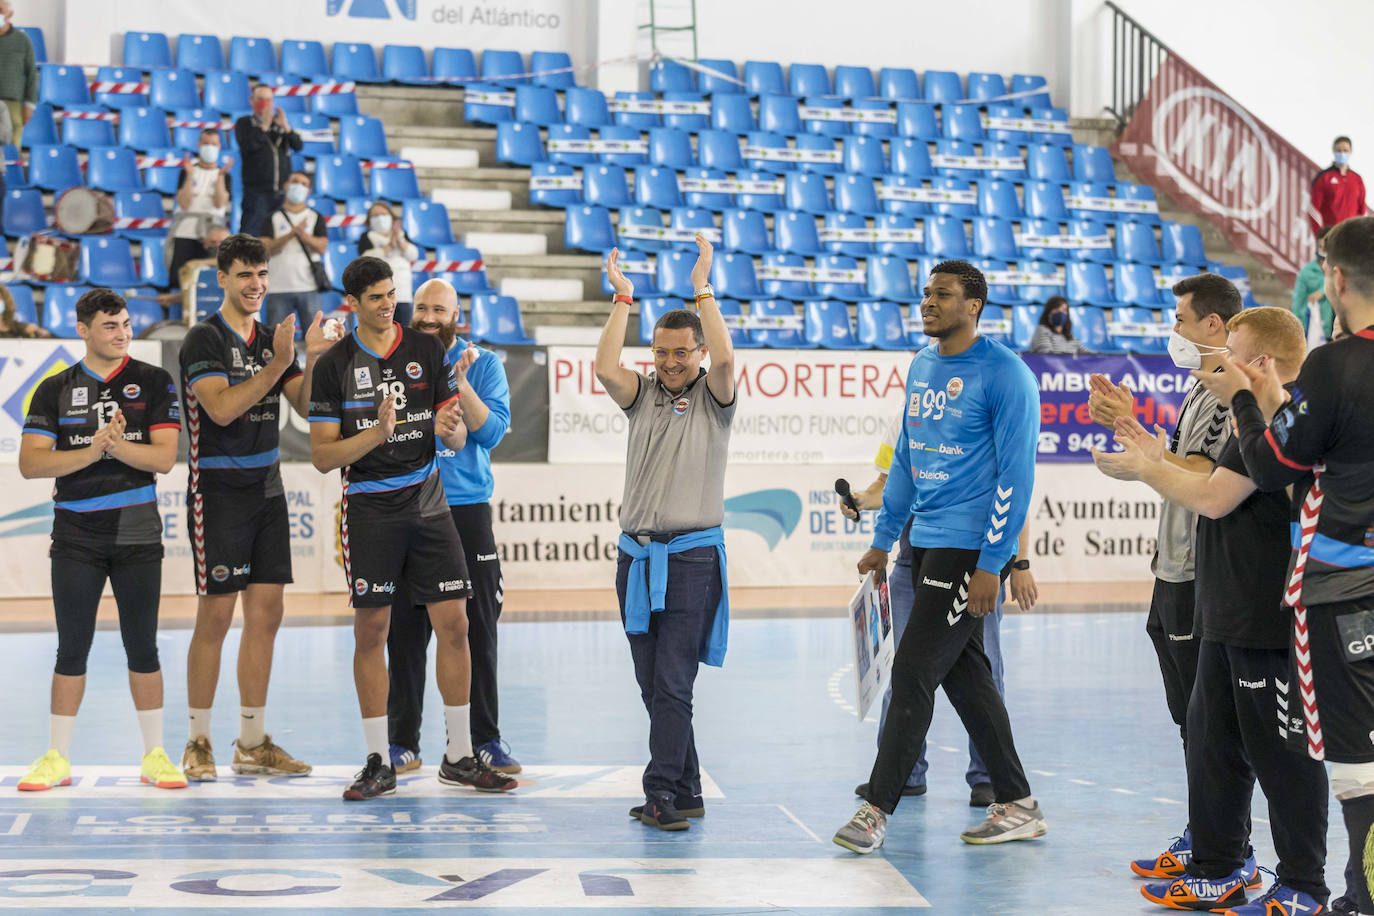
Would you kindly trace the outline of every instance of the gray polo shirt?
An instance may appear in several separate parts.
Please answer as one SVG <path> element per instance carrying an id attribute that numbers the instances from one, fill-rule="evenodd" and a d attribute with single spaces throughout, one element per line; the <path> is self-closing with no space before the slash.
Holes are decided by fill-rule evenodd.
<path id="1" fill-rule="evenodd" d="M 1215 463 L 1231 434 L 1230 408 L 1218 402 L 1215 396 L 1200 385 L 1194 385 L 1185 397 L 1180 409 L 1180 416 L 1169 449 L 1178 456 L 1203 455 Z M 1157 552 L 1152 563 L 1152 571 L 1158 579 L 1173 583 L 1191 582 L 1195 579 L 1194 554 L 1197 518 L 1195 513 L 1165 499 L 1162 504 L 1159 522 Z"/>
<path id="2" fill-rule="evenodd" d="M 722 406 L 709 391 L 704 370 L 678 396 L 671 395 L 654 376 L 637 373 L 640 385 L 634 401 L 625 411 L 628 421 L 626 474 L 620 519 L 623 531 L 632 534 L 678 534 L 722 525 L 724 479 L 730 432 L 737 400 Z"/>

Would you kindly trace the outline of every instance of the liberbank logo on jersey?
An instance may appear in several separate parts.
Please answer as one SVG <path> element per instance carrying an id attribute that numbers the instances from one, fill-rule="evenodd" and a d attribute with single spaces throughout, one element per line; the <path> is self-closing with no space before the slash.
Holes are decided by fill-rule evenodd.
<path id="1" fill-rule="evenodd" d="M 475 4 L 424 4 L 422 9 L 419 0 L 326 0 L 326 16 L 331 17 L 380 20 L 408 20 L 441 24 L 533 29 L 557 29 L 561 24 L 561 16 L 555 12 L 538 12 L 528 9 L 513 9 L 503 6 Z"/>

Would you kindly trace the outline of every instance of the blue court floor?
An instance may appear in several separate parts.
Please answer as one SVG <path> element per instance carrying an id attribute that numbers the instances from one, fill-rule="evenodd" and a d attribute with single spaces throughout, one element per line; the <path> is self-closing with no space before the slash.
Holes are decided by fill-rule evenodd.
<path id="1" fill-rule="evenodd" d="M 868 777 L 877 725 L 856 718 L 849 632 L 844 618 L 735 620 L 726 668 L 704 670 L 698 681 L 695 730 L 707 784 L 707 815 L 682 834 L 653 831 L 626 817 L 638 794 L 648 732 L 623 635 L 614 621 L 503 623 L 501 719 L 505 737 L 528 771 L 517 794 L 498 798 L 441 787 L 432 776 L 444 746 L 439 698 L 431 685 L 422 772 L 406 778 L 396 797 L 346 805 L 338 795 L 364 754 L 351 676 L 352 631 L 341 627 L 284 627 L 278 641 L 267 728 L 277 742 L 316 766 L 316 775 L 299 781 L 232 778 L 227 765 L 237 730 L 236 629 L 227 646 L 213 728 L 221 782 L 164 792 L 137 784 L 140 746 L 117 632 L 99 631 L 72 754 L 75 786 L 32 795 L 12 789 L 25 766 L 46 748 L 48 686 L 55 641 L 52 634 L 6 633 L 0 688 L 7 700 L 0 774 L 0 906 L 29 912 L 372 913 L 443 907 L 506 914 L 544 914 L 567 909 L 633 913 L 888 913 L 927 910 L 938 915 L 1161 913 L 1142 899 L 1127 862 L 1158 851 L 1185 826 L 1183 763 L 1177 731 L 1169 721 L 1142 613 L 1008 615 L 1004 623 L 1008 700 L 1020 752 L 1051 829 L 1043 839 L 997 847 L 967 847 L 957 834 L 983 814 L 967 805 L 965 738 L 942 697 L 932 729 L 930 793 L 900 805 L 880 853 L 858 858 L 831 844 L 830 836 L 856 809 L 853 787 Z M 185 630 L 168 630 L 159 638 L 167 680 L 167 745 L 175 760 L 185 740 Z M 1340 893 L 1346 837 L 1333 804 L 1328 881 Z M 1257 796 L 1254 841 L 1262 865 L 1274 865 L 1266 808 Z"/>

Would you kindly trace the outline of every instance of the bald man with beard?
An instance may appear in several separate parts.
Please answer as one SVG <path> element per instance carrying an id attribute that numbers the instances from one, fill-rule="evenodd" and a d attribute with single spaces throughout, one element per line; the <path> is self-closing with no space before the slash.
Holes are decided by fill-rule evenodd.
<path id="1" fill-rule="evenodd" d="M 451 283 L 438 278 L 425 282 L 415 293 L 411 328 L 440 338 L 454 367 L 468 443 L 459 452 L 441 447 L 437 454 L 445 495 L 466 556 L 475 594 L 467 603 L 471 670 L 470 729 L 474 752 L 491 768 L 506 774 L 520 773 L 521 768 L 501 739 L 498 723 L 497 676 L 497 624 L 502 608 L 503 583 L 489 502 L 493 487 L 490 454 L 510 425 L 510 392 L 502 362 L 494 352 L 478 347 L 458 336 L 459 298 Z M 423 606 L 416 606 L 403 588 L 398 587 L 389 630 L 390 686 L 388 710 L 391 761 L 398 774 L 421 766 L 419 740 L 426 670 L 426 651 L 432 630 Z"/>

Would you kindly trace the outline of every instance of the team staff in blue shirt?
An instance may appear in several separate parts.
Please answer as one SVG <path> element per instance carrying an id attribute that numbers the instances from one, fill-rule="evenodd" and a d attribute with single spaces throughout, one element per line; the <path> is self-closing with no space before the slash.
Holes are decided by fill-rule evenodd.
<path id="1" fill-rule="evenodd" d="M 411 327 L 442 340 L 454 368 L 468 441 L 458 452 L 440 446 L 437 455 L 444 491 L 465 555 L 474 593 L 467 606 L 471 666 L 470 723 L 473 750 L 492 768 L 511 775 L 522 770 L 501 739 L 498 723 L 497 670 L 497 622 L 502 611 L 503 583 L 489 503 L 493 490 L 490 454 L 510 426 L 510 392 L 504 368 L 498 355 L 457 336 L 458 296 L 451 284 L 438 278 L 425 282 L 415 293 Z M 420 766 L 419 739 L 426 670 L 426 650 L 432 632 L 427 613 L 398 588 L 388 639 L 390 690 L 388 705 L 390 755 L 398 774 Z"/>
<path id="2" fill-rule="evenodd" d="M 924 333 L 935 342 L 914 357 L 907 375 L 907 401 L 872 545 L 858 564 L 860 574 L 886 568 L 892 545 L 910 516 L 911 573 L 914 596 L 912 615 L 893 662 L 892 705 L 860 810 L 834 837 L 836 843 L 855 852 L 870 853 L 883 843 L 887 816 L 894 812 L 930 725 L 935 688 L 943 686 L 988 771 L 995 799 L 983 824 L 962 832 L 965 843 L 988 844 L 1041 836 L 1047 829 L 1014 746 L 1009 719 L 984 649 L 983 617 L 993 612 L 1000 583 L 1009 574 L 1031 498 L 1039 423 L 1039 392 L 1032 373 L 1014 352 L 977 332 L 987 293 L 986 277 L 966 260 L 937 263 L 924 287 L 921 311 Z"/>

